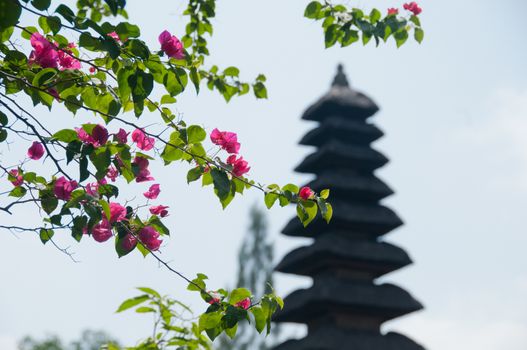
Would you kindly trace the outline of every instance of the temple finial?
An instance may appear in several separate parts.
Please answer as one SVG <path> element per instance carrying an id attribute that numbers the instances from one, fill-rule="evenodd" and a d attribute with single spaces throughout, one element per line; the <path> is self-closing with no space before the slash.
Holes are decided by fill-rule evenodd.
<path id="1" fill-rule="evenodd" d="M 332 86 L 349 87 L 349 84 L 346 76 L 343 70 L 343 66 L 342 64 L 338 64 L 337 69 L 337 73 L 333 81 Z"/>

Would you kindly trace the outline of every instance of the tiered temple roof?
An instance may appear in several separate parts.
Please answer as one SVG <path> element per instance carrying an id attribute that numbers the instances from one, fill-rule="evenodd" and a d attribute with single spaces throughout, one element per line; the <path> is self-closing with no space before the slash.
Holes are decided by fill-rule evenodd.
<path id="1" fill-rule="evenodd" d="M 389 162 L 386 157 L 371 147 L 372 142 L 383 136 L 383 132 L 367 120 L 380 109 L 369 97 L 351 88 L 340 64 L 337 73 L 329 92 L 306 110 L 302 119 L 319 122 L 318 126 L 306 134 L 299 143 L 317 147 L 316 151 L 309 155 L 297 166 L 296 171 L 315 174 L 316 178 L 307 185 L 318 191 L 327 188 L 331 189 L 330 201 L 334 211 L 333 218 L 330 224 L 318 219 L 305 228 L 294 217 L 282 231 L 285 235 L 311 237 L 315 239 L 311 245 L 298 248 L 287 254 L 277 266 L 276 271 L 313 277 L 312 287 L 295 291 L 285 298 L 285 309 L 276 316 L 275 321 L 300 323 L 308 325 L 308 336 L 299 340 L 290 340 L 276 347 L 275 350 L 424 350 L 421 346 L 405 336 L 391 332 L 383 335 L 379 329 L 384 322 L 421 309 L 422 305 L 403 289 L 392 284 L 376 282 L 376 278 L 410 264 L 411 260 L 403 249 L 383 241 L 383 236 L 403 224 L 395 212 L 378 202 L 394 192 L 374 175 L 374 171 Z"/>

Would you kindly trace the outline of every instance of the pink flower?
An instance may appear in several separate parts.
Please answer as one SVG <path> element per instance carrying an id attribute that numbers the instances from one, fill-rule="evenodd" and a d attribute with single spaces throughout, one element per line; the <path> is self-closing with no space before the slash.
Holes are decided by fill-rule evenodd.
<path id="1" fill-rule="evenodd" d="M 131 165 L 135 165 L 138 169 L 136 176 L 136 181 L 137 183 L 149 181 L 153 181 L 154 179 L 151 175 L 150 177 L 150 172 L 148 169 L 149 162 L 148 159 L 141 157 L 136 156 L 133 161 Z"/>
<path id="2" fill-rule="evenodd" d="M 137 243 L 137 239 L 131 234 L 127 234 L 121 241 L 122 248 L 126 251 L 128 252 L 132 250 L 136 247 Z"/>
<path id="3" fill-rule="evenodd" d="M 139 238 L 141 241 L 148 249 L 153 251 L 158 250 L 162 242 L 163 241 L 159 239 L 158 240 L 159 234 L 153 227 L 149 226 L 145 226 L 144 228 L 140 230 L 139 234 Z"/>
<path id="4" fill-rule="evenodd" d="M 404 9 L 409 11 L 413 13 L 415 16 L 419 15 L 422 11 L 422 10 L 416 2 L 411 2 L 409 3 L 405 3 L 403 6 Z"/>
<path id="5" fill-rule="evenodd" d="M 91 232 L 93 237 L 97 242 L 101 242 L 101 243 L 106 241 L 112 237 L 112 232 L 110 224 L 106 218 L 103 218 L 103 220 L 92 228 L 92 232 Z"/>
<path id="6" fill-rule="evenodd" d="M 399 12 L 400 11 L 396 8 L 388 8 L 388 15 L 397 15 Z"/>
<path id="7" fill-rule="evenodd" d="M 144 150 L 142 151 L 147 151 L 151 150 L 154 146 L 155 142 L 155 139 L 151 137 L 146 136 L 143 130 L 141 129 L 137 129 L 133 131 L 132 136 L 132 141 L 136 143 L 139 149 Z"/>
<path id="8" fill-rule="evenodd" d="M 16 169 L 13 169 L 9 171 L 9 175 L 13 177 L 15 179 L 9 181 L 16 187 L 21 185 L 24 181 L 22 174 Z"/>
<path id="9" fill-rule="evenodd" d="M 115 182 L 117 177 L 119 176 L 119 172 L 118 171 L 115 167 L 111 166 L 108 170 L 106 177 L 107 177 L 113 182 Z"/>
<path id="10" fill-rule="evenodd" d="M 311 199 L 314 195 L 314 191 L 309 187 L 305 186 L 300 189 L 299 194 L 300 197 L 305 200 Z"/>
<path id="11" fill-rule="evenodd" d="M 154 215 L 158 215 L 162 217 L 166 217 L 168 214 L 168 210 L 166 209 L 170 208 L 167 206 L 159 205 L 157 206 L 153 206 L 149 208 L 150 213 Z"/>
<path id="12" fill-rule="evenodd" d="M 115 41 L 120 42 L 120 38 L 118 34 L 114 31 L 109 33 L 108 32 L 107 36 L 113 38 Z"/>
<path id="13" fill-rule="evenodd" d="M 112 202 L 110 204 L 110 218 L 109 222 L 112 223 L 119 222 L 125 220 L 126 220 L 126 216 L 127 212 L 126 208 L 118 203 Z"/>
<path id="14" fill-rule="evenodd" d="M 212 304 L 216 304 L 221 302 L 221 294 L 220 294 L 217 292 L 212 291 L 208 291 L 208 293 L 211 299 L 207 302 L 212 305 Z"/>
<path id="15" fill-rule="evenodd" d="M 58 50 L 58 61 L 60 65 L 60 70 L 64 70 L 68 69 L 77 70 L 81 68 L 81 65 L 79 61 L 72 55 L 71 51 L 67 50 L 66 51 L 62 50 Z"/>
<path id="16" fill-rule="evenodd" d="M 27 156 L 31 159 L 35 160 L 39 160 L 44 154 L 44 148 L 41 142 L 34 141 L 30 147 L 27 152 Z"/>
<path id="17" fill-rule="evenodd" d="M 75 128 L 78 136 L 81 141 L 88 144 L 92 144 L 95 148 L 104 145 L 108 141 L 109 135 L 107 129 L 103 126 L 97 123 L 93 128 L 90 134 L 83 129 L 85 128 Z"/>
<path id="18" fill-rule="evenodd" d="M 114 134 L 114 140 L 118 142 L 118 143 L 125 144 L 127 143 L 127 137 L 129 133 L 127 133 L 124 129 L 120 128 L 118 132 Z"/>
<path id="19" fill-rule="evenodd" d="M 236 155 L 230 155 L 227 159 L 227 164 L 233 165 L 232 172 L 236 177 L 238 177 L 242 176 L 250 170 L 250 167 L 248 166 L 248 162 L 243 159 L 243 157 L 238 157 L 240 158 L 236 159 Z"/>
<path id="20" fill-rule="evenodd" d="M 95 74 L 96 68 L 92 66 L 89 68 L 89 72 L 93 74 L 94 72 Z"/>
<path id="21" fill-rule="evenodd" d="M 218 145 L 229 153 L 238 154 L 240 147 L 240 143 L 237 142 L 237 134 L 232 132 L 220 131 L 216 128 L 210 134 L 211 141 L 215 144 Z"/>
<path id="22" fill-rule="evenodd" d="M 149 199 L 156 199 L 158 196 L 160 192 L 160 185 L 158 184 L 154 184 L 152 185 L 151 185 L 147 192 L 143 193 L 144 196 Z"/>
<path id="23" fill-rule="evenodd" d="M 251 302 L 250 298 L 246 298 L 236 303 L 235 306 L 237 307 L 244 308 L 242 309 L 246 310 L 251 306 Z"/>
<path id="24" fill-rule="evenodd" d="M 36 32 L 31 35 L 30 42 L 33 50 L 30 54 L 28 63 L 31 64 L 35 63 L 39 64 L 42 68 L 57 68 L 58 53 L 55 48 L 47 39 L 37 32 Z"/>
<path id="25" fill-rule="evenodd" d="M 99 189 L 99 183 L 95 182 L 93 183 L 88 183 L 86 186 L 86 191 L 90 196 L 99 198 L 98 187 Z"/>
<path id="26" fill-rule="evenodd" d="M 177 59 L 185 59 L 185 54 L 184 50 L 183 45 L 179 39 L 175 36 L 172 35 L 166 30 L 159 35 L 158 39 L 161 46 L 161 50 L 165 52 L 168 56 Z"/>
<path id="27" fill-rule="evenodd" d="M 75 180 L 68 181 L 64 176 L 62 176 L 56 180 L 54 185 L 54 189 L 53 189 L 55 196 L 59 199 L 66 200 L 66 201 L 70 199 L 72 191 L 77 188 L 78 184 Z"/>

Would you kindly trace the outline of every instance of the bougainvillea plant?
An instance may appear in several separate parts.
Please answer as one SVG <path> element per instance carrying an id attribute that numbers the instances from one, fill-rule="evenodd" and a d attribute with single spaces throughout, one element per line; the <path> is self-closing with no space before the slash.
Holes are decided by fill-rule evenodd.
<path id="1" fill-rule="evenodd" d="M 189 290 L 198 292 L 209 306 L 194 324 L 184 324 L 176 307 L 189 311 L 185 306 L 148 288 L 139 288 L 144 294 L 125 301 L 118 311 L 136 307 L 136 312 L 157 314 L 154 335 L 140 344 L 137 349 L 177 348 L 182 349 L 211 348 L 202 331 L 212 340 L 223 332 L 234 338 L 238 322 L 251 319 L 259 332 L 270 331 L 272 314 L 284 303 L 274 292 L 256 301 L 249 290 L 241 288 L 230 291 L 207 289 L 203 273 L 192 280 L 182 275 L 159 257 L 157 253 L 170 232 L 162 220 L 171 212 L 168 204 L 155 202 L 162 188 L 149 168 L 150 162 L 162 162 L 166 167 L 185 162 L 188 166 L 187 183 L 201 181 L 202 186 L 211 186 L 224 209 L 238 195 L 249 189 L 261 190 L 266 207 L 296 205 L 298 219 L 307 226 L 318 214 L 329 223 L 333 207 L 328 203 L 329 189 L 316 194 L 311 188 L 293 185 L 263 185 L 249 178 L 250 164 L 241 154 L 241 144 L 236 133 L 215 128 L 209 134 L 199 125 L 190 125 L 176 115 L 170 107 L 177 102 L 176 97 L 189 90 L 190 84 L 197 93 L 204 86 L 222 95 L 226 100 L 252 92 L 257 99 L 267 98 L 266 77 L 261 73 L 250 83 L 240 80 L 240 70 L 232 65 L 223 69 L 205 62 L 209 54 L 207 39 L 214 33 L 211 20 L 215 15 L 215 0 L 189 0 L 184 13 L 188 18 L 185 33 L 175 33 L 165 30 L 158 35 L 156 45 L 149 47 L 142 38 L 140 28 L 129 22 L 124 0 L 78 0 L 75 9 L 46 0 L 0 0 L 0 145 L 29 142 L 24 162 L 8 165 L 0 158 L 1 178 L 12 188 L 3 195 L 6 202 L 0 206 L 0 213 L 10 215 L 19 207 L 33 204 L 42 215 L 43 224 L 38 227 L 0 225 L 3 229 L 37 233 L 44 244 L 52 241 L 55 234 L 69 231 L 75 240 L 92 239 L 101 243 L 113 240 L 118 257 L 122 257 L 135 251 L 152 256 L 171 271 L 187 281 Z M 306 6 L 305 17 L 323 21 L 326 48 L 339 42 L 344 47 L 358 40 L 360 34 L 365 45 L 373 36 L 377 44 L 393 35 L 398 46 L 402 45 L 413 28 L 416 41 L 421 42 L 423 35 L 418 16 L 422 9 L 414 2 L 403 5 L 410 18 L 400 17 L 398 9 L 390 8 L 384 18 L 376 8 L 366 15 L 360 10 L 315 1 Z M 44 105 L 50 110 L 61 104 L 73 115 L 91 115 L 91 122 L 60 130 L 51 130 L 45 115 L 37 115 L 24 105 Z M 119 182 L 139 192 L 137 203 L 121 203 L 119 197 Z M 36 173 L 34 164 L 38 161 L 47 166 L 47 173 Z M 148 127 L 143 120 L 144 114 L 155 114 L 158 118 L 156 122 L 149 116 Z"/>

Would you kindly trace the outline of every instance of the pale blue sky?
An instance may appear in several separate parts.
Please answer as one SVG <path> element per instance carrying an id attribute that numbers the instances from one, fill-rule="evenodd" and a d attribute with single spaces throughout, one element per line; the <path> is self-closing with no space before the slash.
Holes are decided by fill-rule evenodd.
<path id="1" fill-rule="evenodd" d="M 421 1 L 425 40 L 421 47 L 412 41 L 398 50 L 391 44 L 379 48 L 354 46 L 324 50 L 320 26 L 301 17 L 307 1 L 219 1 L 214 36 L 211 41 L 212 63 L 238 66 L 246 80 L 264 72 L 268 78 L 269 101 L 259 101 L 246 96 L 225 104 L 222 98 L 205 90 L 197 99 L 190 90 L 176 107 L 188 122 L 202 123 L 209 131 L 216 127 L 238 132 L 244 157 L 252 163 L 251 177 L 263 182 L 303 182 L 310 177 L 292 173 L 293 167 L 311 150 L 296 143 L 313 125 L 299 119 L 304 109 L 327 91 L 338 62 L 343 62 L 351 84 L 372 97 L 382 108 L 373 120 L 387 135 L 374 145 L 392 161 L 377 174 L 397 192 L 384 202 L 401 216 L 406 224 L 387 236 L 387 240 L 406 248 L 416 263 L 384 278 L 405 288 L 425 305 L 425 310 L 387 324 L 385 328 L 399 330 L 431 349 L 524 350 L 527 346 L 527 271 L 525 213 L 527 206 L 527 53 L 525 43 L 527 3 L 520 1 Z M 152 261 L 135 256 L 117 260 L 111 244 L 101 245 L 87 239 L 78 246 L 68 236 L 58 241 L 70 246 L 82 263 L 75 264 L 51 246 L 42 246 L 38 238 L 20 234 L 19 239 L 3 231 L 1 238 L 0 274 L 3 283 L 0 292 L 0 349 L 12 350 L 14 341 L 27 333 L 38 336 L 52 332 L 71 340 L 84 328 L 104 329 L 127 342 L 150 333 L 149 320 L 141 316 L 112 314 L 122 299 L 134 294 L 133 287 L 147 285 L 191 303 L 198 311 L 203 305 L 184 289 L 186 285 Z M 210 276 L 210 287 L 222 287 L 235 281 L 237 248 L 247 225 L 247 214 L 254 201 L 263 202 L 259 192 L 252 191 L 223 211 L 209 189 L 185 185 L 186 165 L 176 165 L 169 168 L 156 167 L 163 190 L 160 199 L 171 207 L 170 225 L 174 233 L 162 254 L 188 276 L 200 271 Z M 182 2 L 129 0 L 130 20 L 140 25 L 145 39 L 155 46 L 158 33 L 167 28 L 176 34 L 183 32 Z M 294 214 L 294 208 L 270 210 L 271 232 L 276 241 L 278 257 L 306 241 L 286 238 L 277 233 Z M 72 120 L 64 111 L 48 113 L 44 108 L 34 109 L 41 119 L 52 119 L 56 129 Z M 277 291 L 284 294 L 310 281 L 283 275 L 278 278 Z M 348 1 L 361 8 L 385 8 L 403 4 L 381 1 Z M 2 150 L 2 157 L 22 158 L 26 145 Z M 38 222 L 31 214 L 23 213 L 11 219 L 0 213 L 0 221 L 21 220 Z"/>

